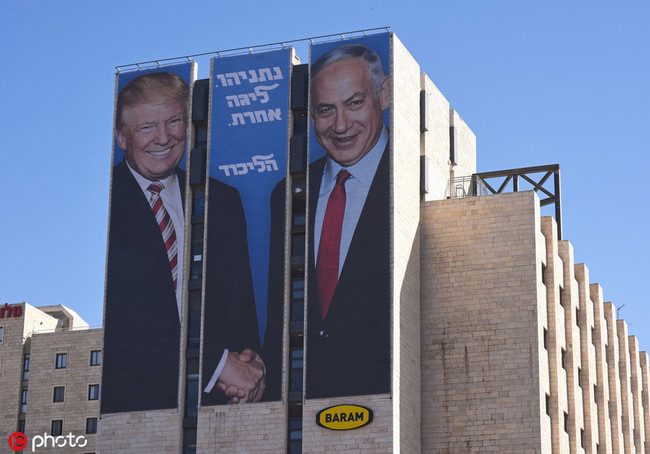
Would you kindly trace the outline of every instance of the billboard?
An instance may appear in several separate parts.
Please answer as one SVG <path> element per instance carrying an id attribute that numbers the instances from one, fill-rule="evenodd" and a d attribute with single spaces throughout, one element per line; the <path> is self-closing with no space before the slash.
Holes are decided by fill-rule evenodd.
<path id="1" fill-rule="evenodd" d="M 189 88 L 193 81 L 193 64 L 189 62 L 148 69 L 117 73 L 111 189 L 104 317 L 104 357 L 103 361 L 101 413 L 177 408 L 178 387 L 183 256 L 186 146 L 189 125 L 188 114 Z"/>
<path id="2" fill-rule="evenodd" d="M 279 394 L 268 392 L 265 371 L 277 371 L 281 366 L 281 337 L 266 341 L 275 345 L 261 345 L 267 326 L 267 299 L 271 218 L 270 200 L 273 188 L 286 178 L 289 116 L 289 95 L 292 49 L 286 49 L 214 58 L 211 62 L 211 94 L 209 134 L 209 178 L 207 192 L 206 223 L 207 227 L 205 257 L 206 266 L 203 328 L 201 405 L 211 405 L 279 399 Z M 272 323 L 282 322 L 281 315 Z"/>
<path id="3" fill-rule="evenodd" d="M 307 272 L 306 397 L 311 398 L 386 393 L 390 391 L 390 167 L 390 37 L 388 32 L 361 38 L 312 45 L 310 52 L 310 111 L 311 119 L 308 211 L 309 209 Z"/>

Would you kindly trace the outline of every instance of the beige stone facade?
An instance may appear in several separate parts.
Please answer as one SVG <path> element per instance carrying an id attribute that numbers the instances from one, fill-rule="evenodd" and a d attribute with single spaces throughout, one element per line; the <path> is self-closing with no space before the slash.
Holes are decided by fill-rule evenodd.
<path id="1" fill-rule="evenodd" d="M 12 306 L 21 308 L 21 316 L 0 319 L 0 326 L 4 326 L 3 341 L 0 345 L 0 359 L 2 363 L 0 374 L 0 387 L 3 391 L 0 397 L 0 420 L 3 440 L 7 440 L 12 432 L 21 431 L 28 435 L 29 450 L 33 445 L 41 452 L 61 452 L 74 445 L 77 452 L 94 452 L 99 415 L 103 329 L 92 329 L 72 310 L 64 306 L 45 306 L 36 308 L 26 303 Z M 62 439 L 55 439 L 54 426 L 59 428 Z"/>
<path id="2" fill-rule="evenodd" d="M 532 191 L 424 203 L 421 216 L 422 348 L 422 452 L 646 453 L 650 451 L 647 441 L 648 421 L 647 353 L 639 352 L 637 339 L 629 335 L 624 320 L 615 320 L 615 307 L 610 303 L 603 303 L 600 285 L 589 283 L 587 266 L 574 263 L 571 243 L 557 240 L 557 230 L 553 218 L 539 218 L 539 201 Z"/>

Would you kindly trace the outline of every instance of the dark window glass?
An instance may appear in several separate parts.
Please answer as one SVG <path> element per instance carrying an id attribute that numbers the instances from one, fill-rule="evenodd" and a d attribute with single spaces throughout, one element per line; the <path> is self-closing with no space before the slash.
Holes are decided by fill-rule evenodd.
<path id="1" fill-rule="evenodd" d="M 303 363 L 304 351 L 301 347 L 300 349 L 290 349 L 290 375 L 289 392 L 302 392 L 303 388 Z"/>
<path id="2" fill-rule="evenodd" d="M 204 214 L 205 206 L 205 190 L 193 190 L 193 210 L 192 215 L 199 215 Z"/>
<path id="3" fill-rule="evenodd" d="M 198 412 L 198 374 L 192 374 L 187 376 L 186 395 L 186 417 L 195 417 Z"/>
<path id="4" fill-rule="evenodd" d="M 56 354 L 56 369 L 63 369 L 67 367 L 67 354 L 65 353 L 59 353 L 61 354 Z"/>
<path id="5" fill-rule="evenodd" d="M 302 233 L 298 234 L 292 234 L 292 250 L 291 254 L 293 257 L 304 256 L 305 254 L 305 235 Z"/>
<path id="6" fill-rule="evenodd" d="M 3 342 L 4 328 L 3 326 L 0 326 L 0 343 L 2 343 Z"/>
<path id="7" fill-rule="evenodd" d="M 95 351 L 91 351 L 90 364 L 92 366 L 97 366 L 101 364 L 101 353 L 100 349 Z"/>
<path id="8" fill-rule="evenodd" d="M 26 411 L 28 395 L 28 390 L 26 389 L 22 389 L 21 392 L 21 406 L 20 413 L 25 415 Z"/>
<path id="9" fill-rule="evenodd" d="M 61 386 L 62 387 L 54 387 L 53 398 L 53 402 L 64 402 L 65 392 L 65 387 Z"/>
<path id="10" fill-rule="evenodd" d="M 99 398 L 99 387 L 98 383 L 93 385 L 89 385 L 88 400 L 98 400 Z"/>
<path id="11" fill-rule="evenodd" d="M 97 433 L 97 418 L 87 418 L 86 421 L 86 434 L 93 434 Z"/>
<path id="12" fill-rule="evenodd" d="M 24 361 L 23 376 L 23 380 L 28 380 L 29 376 L 30 362 L 30 356 L 31 355 L 28 354 L 24 355 Z"/>
<path id="13" fill-rule="evenodd" d="M 51 427 L 51 435 L 53 436 L 57 436 L 62 435 L 63 427 L 63 421 L 61 420 L 52 420 Z"/>

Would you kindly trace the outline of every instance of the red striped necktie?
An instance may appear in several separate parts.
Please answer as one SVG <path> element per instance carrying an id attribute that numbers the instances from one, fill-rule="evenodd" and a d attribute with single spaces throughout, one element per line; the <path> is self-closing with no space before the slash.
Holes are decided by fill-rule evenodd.
<path id="1" fill-rule="evenodd" d="M 177 245 L 177 240 L 174 226 L 169 214 L 165 208 L 159 193 L 165 188 L 161 182 L 153 182 L 147 189 L 152 193 L 149 201 L 159 227 L 166 248 L 175 291 L 177 287 L 178 268 Z"/>
<path id="2" fill-rule="evenodd" d="M 325 320 L 338 280 L 340 246 L 343 220 L 346 202 L 345 182 L 351 176 L 347 170 L 341 170 L 337 175 L 337 181 L 329 197 L 323 221 L 317 259 L 316 272 L 321 318 Z"/>

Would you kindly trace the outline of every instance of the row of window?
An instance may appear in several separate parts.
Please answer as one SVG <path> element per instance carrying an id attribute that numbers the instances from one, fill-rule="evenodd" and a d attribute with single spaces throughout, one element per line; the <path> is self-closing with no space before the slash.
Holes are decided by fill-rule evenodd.
<path id="1" fill-rule="evenodd" d="M 58 419 L 56 420 L 52 420 L 51 424 L 51 428 L 50 435 L 54 436 L 58 436 L 63 434 L 63 420 Z M 85 434 L 97 434 L 97 425 L 98 417 L 93 417 L 91 418 L 86 418 L 86 423 Z"/>
<path id="2" fill-rule="evenodd" d="M 64 402 L 65 396 L 65 386 L 55 386 L 53 394 L 53 402 Z M 93 384 L 88 386 L 88 400 L 99 400 L 99 384 Z"/>
<path id="3" fill-rule="evenodd" d="M 62 369 L 67 368 L 67 353 L 56 353 L 55 369 Z M 90 366 L 99 366 L 101 363 L 101 350 L 92 350 L 90 357 Z"/>
<path id="4" fill-rule="evenodd" d="M 57 353 L 55 359 L 55 369 L 63 369 L 67 368 L 67 353 Z M 90 366 L 97 366 L 101 365 L 101 350 L 94 350 L 90 352 Z M 24 354 L 23 375 L 23 380 L 29 380 L 30 362 L 30 354 Z"/>
<path id="5" fill-rule="evenodd" d="M 53 402 L 56 403 L 64 402 L 65 398 L 65 386 L 55 386 L 53 389 Z M 88 386 L 88 400 L 91 401 L 95 400 L 99 400 L 99 384 L 92 384 Z M 26 413 L 28 394 L 28 389 L 24 387 L 21 391 L 21 406 L 20 413 L 24 414 Z"/>

